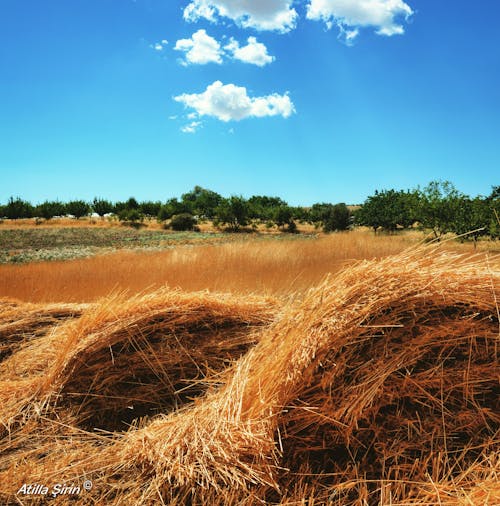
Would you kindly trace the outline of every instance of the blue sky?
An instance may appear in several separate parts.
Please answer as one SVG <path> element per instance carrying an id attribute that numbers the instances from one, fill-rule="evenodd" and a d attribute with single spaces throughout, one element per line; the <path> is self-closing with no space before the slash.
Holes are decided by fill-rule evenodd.
<path id="1" fill-rule="evenodd" d="M 360 203 L 376 189 L 416 187 L 435 179 L 449 179 L 462 191 L 472 195 L 489 193 L 492 184 L 500 184 L 500 41 L 498 0 L 438 2 L 429 0 L 243 0 L 0 0 L 0 203 L 13 194 L 31 200 L 107 197 L 116 201 L 134 195 L 139 199 L 167 199 L 185 192 L 197 184 L 225 194 L 276 194 L 296 205 L 322 201 Z"/>

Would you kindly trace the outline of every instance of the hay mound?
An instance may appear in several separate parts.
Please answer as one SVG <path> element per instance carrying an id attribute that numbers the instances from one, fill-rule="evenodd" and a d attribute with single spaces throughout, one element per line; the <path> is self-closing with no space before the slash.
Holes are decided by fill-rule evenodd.
<path id="1" fill-rule="evenodd" d="M 111 430 L 124 429 L 122 425 L 147 414 L 170 411 L 207 389 L 206 378 L 226 368 L 229 363 L 246 352 L 249 346 L 255 343 L 254 328 L 270 322 L 274 316 L 278 303 L 275 299 L 256 297 L 239 298 L 228 295 L 211 295 L 207 293 L 184 294 L 176 290 L 164 289 L 130 298 L 117 294 L 88 307 L 79 318 L 53 328 L 51 333 L 34 341 L 26 339 L 17 351 L 0 363 L 0 429 L 15 426 L 19 418 L 26 420 L 35 413 L 49 413 L 48 406 L 55 408 L 67 407 L 77 409 L 80 426 Z"/>
<path id="2" fill-rule="evenodd" d="M 281 309 L 276 304 L 269 313 L 277 314 L 272 324 L 264 326 L 245 355 L 219 375 L 215 384 L 196 402 L 175 407 L 120 434 L 104 437 L 89 433 L 78 435 L 79 411 L 64 407 L 65 390 L 83 384 L 90 392 L 103 382 L 94 382 L 102 351 L 119 341 L 124 332 L 92 331 L 80 321 L 64 326 L 74 349 L 59 350 L 40 382 L 35 403 L 30 396 L 19 397 L 9 415 L 19 426 L 10 433 L 0 465 L 0 481 L 5 498 L 11 501 L 22 480 L 41 483 L 50 468 L 51 480 L 79 481 L 83 477 L 92 479 L 96 487 L 79 501 L 112 504 L 251 504 L 419 505 L 500 504 L 500 403 L 499 326 L 500 270 L 483 258 L 472 259 L 425 249 L 381 260 L 361 263 L 311 289 L 302 301 Z M 37 423 L 43 437 L 35 436 L 33 403 L 48 421 Z M 63 430 L 54 417 L 60 408 L 67 419 Z M 110 329 L 119 325 L 102 306 Z M 118 384 L 124 369 L 106 380 Z M 84 419 L 88 414 L 84 399 L 80 398 Z M 188 298 L 176 306 L 181 313 Z M 31 413 L 19 421 L 18 412 Z M 28 451 L 27 434 L 34 439 Z"/>
<path id="3" fill-rule="evenodd" d="M 32 339 L 35 339 L 44 335 L 54 326 L 63 321 L 79 317 L 89 304 L 40 304 L 22 303 L 18 301 L 4 298 L 0 300 L 0 361 L 4 359 L 18 349 L 20 344 Z"/>

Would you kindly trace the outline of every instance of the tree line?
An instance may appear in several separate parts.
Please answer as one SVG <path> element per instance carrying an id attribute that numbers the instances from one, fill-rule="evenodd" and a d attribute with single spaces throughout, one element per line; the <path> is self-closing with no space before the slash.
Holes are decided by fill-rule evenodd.
<path id="1" fill-rule="evenodd" d="M 372 227 L 375 232 L 379 230 L 391 231 L 419 227 L 431 231 L 437 240 L 446 233 L 454 233 L 460 236 L 465 234 L 475 241 L 482 236 L 488 236 L 495 239 L 500 238 L 500 186 L 493 186 L 490 194 L 486 196 L 478 196 L 473 198 L 457 190 L 450 181 L 432 181 L 422 189 L 418 188 L 410 190 L 391 190 L 376 191 L 374 195 L 368 197 L 362 206 L 356 213 L 356 224 Z"/>
<path id="2" fill-rule="evenodd" d="M 342 231 L 358 225 L 371 227 L 375 232 L 381 231 L 392 232 L 399 230 L 419 227 L 431 231 L 438 239 L 444 234 L 452 232 L 458 235 L 468 234 L 469 238 L 476 240 L 482 236 L 500 239 L 500 186 L 493 186 L 490 194 L 473 198 L 460 192 L 448 181 L 432 181 L 426 187 L 409 190 L 381 190 L 368 197 L 363 204 L 353 211 L 344 203 L 317 203 L 309 207 L 291 206 L 279 197 L 253 196 L 247 199 L 234 195 L 226 198 L 211 190 L 197 186 L 179 198 L 171 198 L 166 201 L 138 201 L 132 197 L 125 201 L 113 202 L 97 197 L 91 202 L 75 200 L 64 203 L 59 201 L 48 201 L 35 205 L 18 197 L 11 197 L 5 205 L 0 205 L 0 217 L 11 219 L 32 218 L 49 220 L 58 216 L 71 216 L 78 219 L 94 213 L 103 218 L 109 216 L 131 225 L 138 225 L 146 219 L 155 219 L 174 230 L 195 230 L 200 221 L 212 221 L 216 226 L 235 231 L 248 227 L 277 227 L 283 231 L 292 233 L 297 231 L 297 223 L 308 223 L 325 232 Z"/>
<path id="3" fill-rule="evenodd" d="M 103 218 L 107 216 L 115 217 L 126 224 L 138 225 L 145 219 L 156 219 L 167 227 L 176 230 L 194 230 L 200 221 L 211 221 L 217 226 L 224 227 L 232 231 L 237 231 L 250 226 L 256 228 L 260 223 L 270 228 L 276 226 L 283 231 L 293 233 L 297 231 L 297 223 L 312 223 L 326 232 L 346 230 L 352 223 L 353 218 L 345 203 L 332 204 L 328 203 L 318 203 L 309 208 L 291 206 L 279 197 L 256 196 L 246 199 L 241 196 L 231 196 L 226 198 L 211 190 L 196 186 L 192 190 L 178 198 L 170 198 L 166 202 L 156 201 L 137 201 L 133 196 L 125 201 L 114 202 L 97 197 L 91 202 L 75 200 L 64 203 L 59 201 L 48 201 L 35 205 L 18 197 L 11 197 L 5 205 L 0 205 L 0 216 L 9 219 L 35 218 L 49 220 L 55 217 L 68 216 L 78 219 L 94 213 Z"/>

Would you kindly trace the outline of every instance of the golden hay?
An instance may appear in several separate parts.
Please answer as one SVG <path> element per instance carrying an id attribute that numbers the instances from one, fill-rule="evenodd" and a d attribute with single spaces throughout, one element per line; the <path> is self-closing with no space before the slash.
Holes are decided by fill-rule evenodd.
<path id="1" fill-rule="evenodd" d="M 39 304 L 23 303 L 14 299 L 2 298 L 0 301 L 0 361 L 10 354 L 23 342 L 45 335 L 51 327 L 65 320 L 75 318 L 80 316 L 83 310 L 87 308 L 89 304 Z"/>
<path id="2" fill-rule="evenodd" d="M 0 381 L 0 419 L 4 426 L 4 437 L 0 445 L 0 498 L 13 502 L 22 483 L 78 483 L 91 478 L 95 487 L 77 497 L 80 504 L 233 504 L 435 505 L 500 504 L 500 401 L 499 328 L 500 270 L 483 257 L 470 258 L 426 248 L 377 261 L 361 262 L 309 291 L 303 299 L 282 308 L 278 303 L 225 298 L 207 294 L 156 293 L 139 299 L 101 302 L 75 321 L 61 325 L 49 336 L 30 343 L 33 366 L 40 354 L 52 353 L 46 367 L 32 376 L 28 366 Z M 119 427 L 112 415 L 137 402 L 138 391 L 145 405 L 151 396 L 158 405 L 154 419 L 135 420 L 127 432 L 103 433 L 91 431 L 89 423 Z M 234 353 L 225 327 L 219 339 L 226 342 L 218 350 L 213 339 L 213 329 L 230 321 L 265 325 L 258 334 L 247 335 L 246 347 L 257 343 L 235 362 L 243 348 Z M 146 374 L 147 365 L 137 366 L 142 353 L 149 355 L 147 383 L 128 390 L 120 383 L 129 381 L 129 370 Z M 194 338 L 195 366 L 209 362 L 200 375 L 183 369 L 190 359 L 176 356 Z M 197 400 L 174 402 L 181 383 L 194 388 Z M 154 348 L 163 335 L 172 347 L 163 347 L 161 360 Z M 181 381 L 175 389 L 165 387 L 165 376 Z M 122 353 L 123 362 L 112 372 L 113 360 Z M 124 399 L 116 403 L 109 396 L 117 390 Z M 75 503 L 69 498 L 60 496 L 57 503 Z M 108 399 L 100 403 L 88 400 L 94 396 Z M 225 355 L 224 363 L 217 362 L 217 355 Z M 2 364 L 15 360 L 16 352 Z M 207 322 L 211 330 L 203 335 Z"/>

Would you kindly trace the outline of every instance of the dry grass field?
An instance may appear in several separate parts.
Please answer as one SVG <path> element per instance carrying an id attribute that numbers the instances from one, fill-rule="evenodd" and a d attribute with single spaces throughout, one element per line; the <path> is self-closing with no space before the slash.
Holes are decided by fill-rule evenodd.
<path id="1" fill-rule="evenodd" d="M 387 256 L 399 252 L 422 239 L 420 234 L 401 236 L 375 236 L 369 232 L 355 232 L 334 234 L 318 238 L 289 236 L 273 239 L 263 239 L 242 233 L 237 240 L 221 244 L 188 245 L 162 251 L 124 251 L 63 262 L 42 262 L 13 265 L 0 265 L 0 295 L 33 302 L 87 302 L 106 295 L 112 291 L 128 290 L 131 294 L 165 285 L 189 291 L 206 289 L 221 292 L 271 294 L 285 295 L 295 292 L 301 292 L 317 283 L 329 272 L 335 272 L 357 260 Z"/>
<path id="2" fill-rule="evenodd" d="M 500 312 L 500 263 L 491 244 L 483 243 L 475 253 L 470 244 L 421 245 L 421 233 L 391 236 L 359 231 L 326 236 L 267 238 L 243 234 L 235 241 L 210 244 L 186 244 L 162 251 L 121 251 L 68 261 L 0 265 L 0 504 L 192 505 L 473 506 L 500 505 Z M 30 496 L 18 492 L 24 483 L 47 486 Z"/>
<path id="3" fill-rule="evenodd" d="M 11 297 L 30 302 L 89 302 L 115 291 L 127 291 L 131 294 L 166 285 L 188 291 L 207 290 L 222 292 L 285 295 L 303 291 L 318 283 L 327 273 L 335 272 L 359 260 L 378 258 L 397 253 L 422 242 L 423 234 L 416 232 L 399 235 L 376 235 L 366 230 L 333 234 L 319 237 L 307 236 L 234 234 L 222 240 L 219 236 L 192 239 L 176 238 L 178 247 L 161 250 L 123 250 L 70 261 L 38 262 L 0 265 L 0 297 Z M 472 245 L 451 241 L 442 245 L 446 250 L 474 253 Z M 495 252 L 493 244 L 485 242 L 478 250 Z"/>

